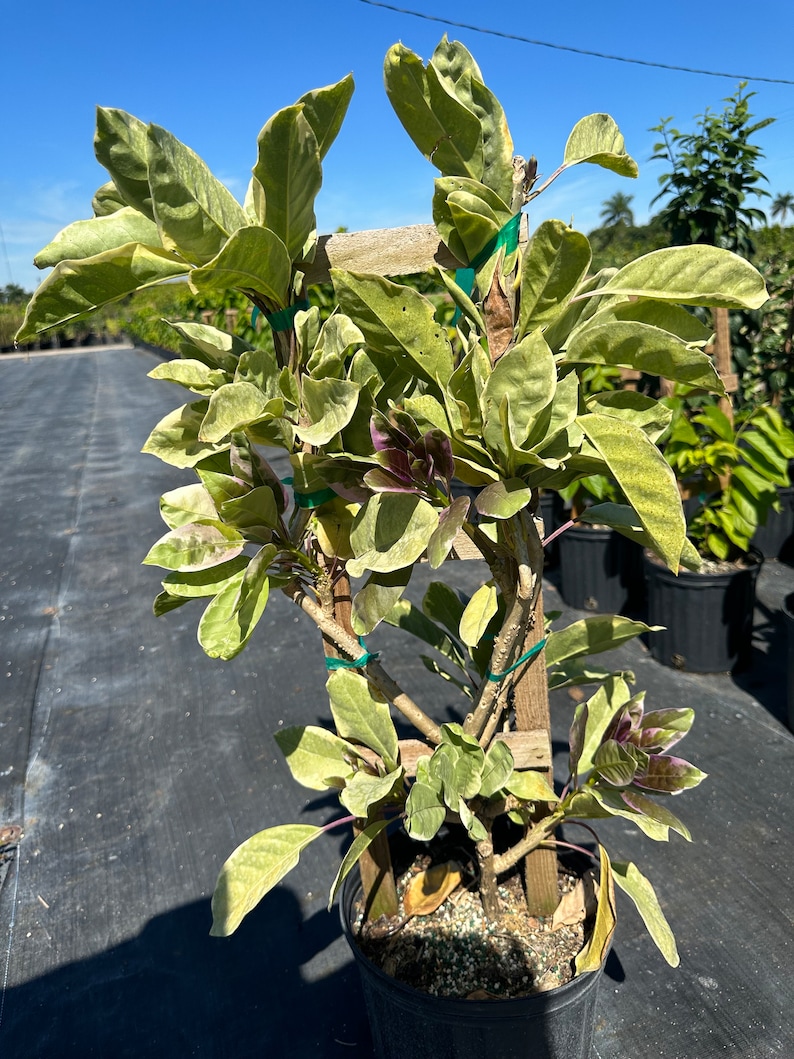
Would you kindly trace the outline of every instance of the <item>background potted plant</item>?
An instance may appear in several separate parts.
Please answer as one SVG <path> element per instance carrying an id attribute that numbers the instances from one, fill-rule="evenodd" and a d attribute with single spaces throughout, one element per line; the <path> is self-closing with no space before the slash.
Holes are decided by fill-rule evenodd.
<path id="1" fill-rule="evenodd" d="M 750 660 L 756 580 L 762 556 L 752 545 L 754 534 L 778 501 L 778 488 L 788 486 L 788 464 L 794 451 L 794 437 L 775 408 L 763 406 L 737 414 L 735 424 L 721 409 L 697 397 L 694 411 L 681 396 L 667 400 L 675 414 L 664 448 L 664 455 L 681 480 L 699 481 L 699 493 L 689 501 L 688 536 L 704 561 L 699 571 L 684 571 L 678 578 L 670 579 L 659 565 L 646 557 L 649 621 L 665 627 L 649 641 L 653 656 L 666 664 L 699 672 L 725 671 Z"/>
<path id="2" fill-rule="evenodd" d="M 727 251 L 706 247 L 660 250 L 617 271 L 590 276 L 587 238 L 559 221 L 543 222 L 522 250 L 518 239 L 521 209 L 569 167 L 587 161 L 631 177 L 637 170 L 611 117 L 595 113 L 575 125 L 558 169 L 537 188 L 535 162 L 515 155 L 503 112 L 466 48 L 444 38 L 427 65 L 400 44 L 386 55 L 385 85 L 398 116 L 421 151 L 440 169 L 433 200 L 437 252 L 462 268 L 436 274 L 461 312 L 452 341 L 424 294 L 378 275 L 331 267 L 336 306 L 327 318 L 307 302 L 307 286 L 323 254 L 334 266 L 334 241 L 317 242 L 313 204 L 321 183 L 321 162 L 340 126 L 353 89 L 351 78 L 307 94 L 264 124 L 247 199 L 241 206 L 193 153 L 163 129 L 116 110 L 99 109 L 95 152 L 113 179 L 96 194 L 94 219 L 67 227 L 38 258 L 54 268 L 34 296 L 17 339 L 24 341 L 150 284 L 184 275 L 196 292 L 240 290 L 273 330 L 273 349 L 258 347 L 210 325 L 174 322 L 182 356 L 150 373 L 189 390 L 188 400 L 155 427 L 144 449 L 197 478 L 160 499 L 167 531 L 144 559 L 167 570 L 155 613 L 203 599 L 198 638 L 208 655 L 231 659 L 250 641 L 272 591 L 283 591 L 317 626 L 326 655 L 331 721 L 283 728 L 276 737 L 296 780 L 313 791 L 337 792 L 353 837 L 331 886 L 331 900 L 357 865 L 363 890 L 360 925 L 347 896 L 345 927 L 355 944 L 405 925 L 407 899 L 396 887 L 385 828 L 395 818 L 421 850 L 450 822 L 464 835 L 483 935 L 504 919 L 505 881 L 518 886 L 522 913 L 552 914 L 560 900 L 554 836 L 565 822 L 627 818 L 654 840 L 689 832 L 667 806 L 668 797 L 701 782 L 701 770 L 668 753 L 693 723 L 691 709 L 646 709 L 623 677 L 586 660 L 649 628 L 621 617 L 594 617 L 548 633 L 541 604 L 543 550 L 537 515 L 539 489 L 565 487 L 593 473 L 612 476 L 628 502 L 598 504 L 585 515 L 649 546 L 672 571 L 692 560 L 675 478 L 654 442 L 670 411 L 644 394 L 581 392 L 580 371 L 593 364 L 622 366 L 721 391 L 710 359 L 686 338 L 690 317 L 682 305 L 758 306 L 767 297 L 759 273 Z M 614 929 L 614 882 L 631 896 L 667 961 L 677 964 L 675 942 L 649 882 L 633 864 L 614 863 L 598 844 L 599 885 L 583 946 L 568 964 L 574 979 L 551 992 L 516 997 L 506 982 L 464 999 L 427 996 L 394 980 L 361 955 L 377 1047 L 381 1055 L 527 1054 L 527 1018 L 537 1056 L 588 1055 L 596 981 Z M 234 850 L 221 872 L 213 899 L 213 934 L 228 935 L 328 829 L 297 823 L 266 829 Z M 434 668 L 462 691 L 456 721 L 437 719 L 403 689 L 361 639 L 385 621 L 405 629 L 441 656 Z M 546 667 L 555 685 L 597 681 L 599 687 L 572 717 L 567 782 L 552 784 Z M 454 575 L 455 559 L 474 550 L 483 563 L 482 584 L 465 599 L 442 579 L 429 584 L 420 608 L 406 592 L 417 563 Z M 417 875 L 419 896 L 443 894 L 459 868 L 448 863 Z M 412 1051 L 402 1036 L 406 989 L 411 997 Z M 453 475 L 476 491 L 476 503 L 451 491 Z M 280 452 L 292 471 L 286 483 L 273 465 Z M 465 1048 L 456 1049 L 465 1017 Z"/>

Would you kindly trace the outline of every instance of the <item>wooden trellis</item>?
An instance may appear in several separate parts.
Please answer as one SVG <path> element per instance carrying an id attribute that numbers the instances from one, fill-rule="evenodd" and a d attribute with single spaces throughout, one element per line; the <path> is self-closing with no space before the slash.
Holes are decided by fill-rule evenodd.
<path id="1" fill-rule="evenodd" d="M 319 238 L 315 260 L 305 271 L 307 285 L 328 281 L 330 268 L 388 276 L 407 276 L 426 273 L 435 266 L 450 269 L 465 268 L 439 240 L 436 228 L 431 225 L 415 225 L 406 227 L 336 234 Z M 499 736 L 510 745 L 516 768 L 540 771 L 551 787 L 553 783 L 549 704 L 545 654 L 542 650 L 532 664 L 523 664 L 513 679 L 516 730 Z M 533 909 L 538 913 L 551 913 L 558 903 L 557 860 L 555 850 L 538 848 L 526 858 L 527 889 L 533 896 Z M 409 775 L 414 771 L 417 757 L 430 751 L 420 740 L 401 741 L 401 758 Z M 335 608 L 334 618 L 351 632 L 349 585 L 343 582 L 338 588 L 338 604 Z M 527 652 L 543 638 L 544 614 L 541 594 L 522 653 Z M 461 532 L 453 545 L 453 555 L 460 560 L 483 559 L 467 536 Z M 527 243 L 527 223 L 523 216 L 519 237 L 519 247 Z M 333 645 L 326 644 L 326 650 L 334 654 Z"/>

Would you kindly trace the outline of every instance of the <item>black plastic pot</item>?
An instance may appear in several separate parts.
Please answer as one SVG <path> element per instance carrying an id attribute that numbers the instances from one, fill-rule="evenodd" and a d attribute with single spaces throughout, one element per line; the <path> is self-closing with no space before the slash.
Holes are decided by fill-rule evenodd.
<path id="1" fill-rule="evenodd" d="M 753 544 L 765 558 L 787 558 L 794 554 L 794 486 L 778 490 L 781 509 L 778 513 L 772 509 L 768 514 L 766 524 L 758 527 L 753 538 Z"/>
<path id="2" fill-rule="evenodd" d="M 648 624 L 665 626 L 664 630 L 650 635 L 649 644 L 652 656 L 665 665 L 692 672 L 725 672 L 746 666 L 750 660 L 756 581 L 764 557 L 755 549 L 751 549 L 744 566 L 724 573 L 706 573 L 681 570 L 677 575 L 645 556 L 644 563 L 648 592 Z"/>
<path id="3" fill-rule="evenodd" d="M 557 492 L 543 492 L 540 496 L 540 512 L 544 525 L 544 537 L 548 537 L 552 533 L 561 525 L 564 512 L 563 500 Z M 559 542 L 557 539 L 545 549 L 545 565 L 550 568 L 556 566 L 559 561 Z"/>
<path id="4" fill-rule="evenodd" d="M 794 732 L 794 592 L 784 599 L 782 611 L 787 634 L 788 655 L 787 708 L 789 728 Z"/>
<path id="5" fill-rule="evenodd" d="M 612 529 L 586 526 L 573 526 L 558 537 L 561 573 L 561 596 L 568 605 L 577 609 L 605 613 L 621 613 L 642 606 L 645 586 L 642 569 L 642 551 L 640 547 Z"/>
<path id="6" fill-rule="evenodd" d="M 578 976 L 564 986 L 532 996 L 512 999 L 483 1001 L 437 997 L 412 988 L 387 975 L 363 954 L 356 943 L 352 927 L 356 904 L 362 888 L 355 872 L 346 878 L 341 894 L 340 912 L 343 931 L 359 967 L 377 1059 L 590 1059 L 597 993 L 603 970 Z"/>

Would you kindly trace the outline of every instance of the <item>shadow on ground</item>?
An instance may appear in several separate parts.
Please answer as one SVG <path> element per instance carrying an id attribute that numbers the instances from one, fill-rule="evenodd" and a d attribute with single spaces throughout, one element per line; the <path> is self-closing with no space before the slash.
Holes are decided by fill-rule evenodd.
<path id="1" fill-rule="evenodd" d="M 304 922 L 299 903 L 290 891 L 279 886 L 231 939 L 209 938 L 210 902 L 199 901 L 153 918 L 139 935 L 90 959 L 74 962 L 6 992 L 3 1020 L 3 1059 L 63 1059 L 216 1056 L 238 1059 L 257 1056 L 285 1057 L 310 1054 L 334 1059 L 338 1056 L 371 1058 L 372 1050 L 357 971 L 352 963 L 322 975 L 323 952 L 335 942 L 341 944 L 337 912 L 317 911 Z"/>

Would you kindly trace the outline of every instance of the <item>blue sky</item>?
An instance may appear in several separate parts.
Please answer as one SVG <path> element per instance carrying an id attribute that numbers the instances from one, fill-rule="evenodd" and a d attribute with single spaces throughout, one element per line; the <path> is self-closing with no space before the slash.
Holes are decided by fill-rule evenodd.
<path id="1" fill-rule="evenodd" d="M 240 199 L 255 159 L 256 134 L 270 115 L 312 88 L 334 82 L 352 70 L 357 86 L 345 127 L 325 161 L 324 183 L 317 205 L 319 230 L 374 228 L 429 221 L 434 170 L 415 150 L 391 111 L 382 86 L 382 59 L 397 39 L 427 59 L 444 31 L 469 47 L 506 110 L 517 152 L 537 155 L 540 173 L 549 175 L 559 164 L 568 134 L 580 116 L 601 110 L 613 114 L 641 171 L 634 182 L 584 164 L 564 175 L 532 205 L 530 226 L 555 215 L 586 232 L 596 226 L 603 201 L 618 190 L 632 195 L 637 221 L 647 220 L 662 164 L 649 161 L 655 137 L 648 129 L 670 114 L 687 131 L 704 109 L 722 110 L 722 100 L 736 89 L 738 78 L 675 72 L 550 49 L 443 25 L 351 0 L 304 0 L 299 4 L 229 0 L 223 3 L 142 0 L 121 4 L 35 2 L 4 5 L 0 89 L 5 111 L 0 128 L 0 286 L 12 281 L 32 290 L 41 277 L 32 264 L 33 254 L 69 222 L 90 216 L 93 191 L 107 179 L 92 150 L 95 105 L 114 106 L 164 126 L 198 152 Z M 488 4 L 464 0 L 395 0 L 396 6 L 538 40 L 635 59 L 746 75 L 794 80 L 791 41 L 794 19 L 789 0 L 750 4 L 729 0 L 670 0 L 662 6 L 629 0 L 536 5 L 511 2 Z M 761 165 L 773 194 L 794 190 L 794 85 L 751 82 L 754 114 L 778 119 L 757 136 L 766 156 Z"/>

